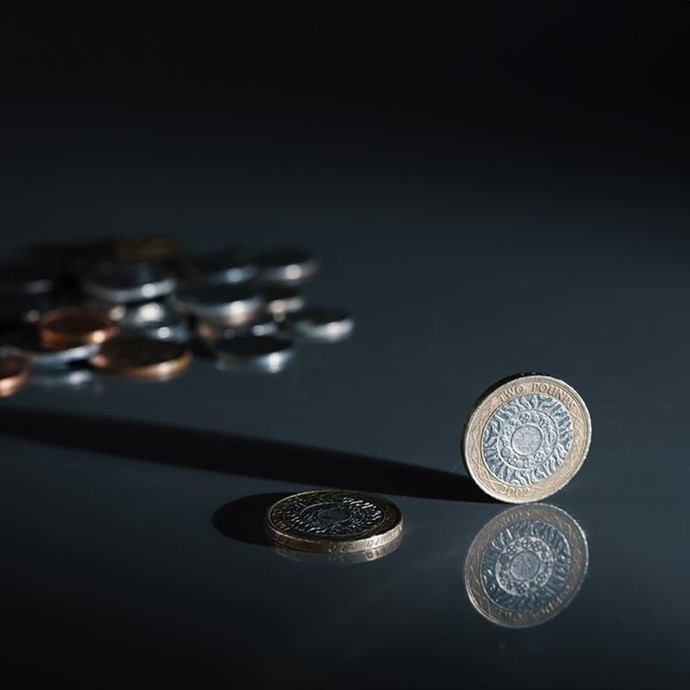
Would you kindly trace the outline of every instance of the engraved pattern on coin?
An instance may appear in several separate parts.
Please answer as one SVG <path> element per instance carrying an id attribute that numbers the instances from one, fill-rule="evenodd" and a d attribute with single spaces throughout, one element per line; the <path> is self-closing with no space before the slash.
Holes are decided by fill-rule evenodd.
<path id="1" fill-rule="evenodd" d="M 488 470 L 498 479 L 510 485 L 530 485 L 544 480 L 559 470 L 570 452 L 573 440 L 573 424 L 569 413 L 563 404 L 551 396 L 542 394 L 529 394 L 517 397 L 501 405 L 493 414 L 487 423 L 482 441 L 482 450 Z"/>
<path id="2" fill-rule="evenodd" d="M 382 523 L 384 516 L 383 510 L 378 506 L 361 498 L 347 495 L 334 495 L 326 497 L 320 496 L 307 496 L 300 500 L 286 504 L 283 511 L 274 513 L 273 519 L 277 527 L 296 531 L 306 535 L 331 537 L 354 535 L 372 530 Z"/>
<path id="3" fill-rule="evenodd" d="M 563 534 L 554 526 L 541 520 L 531 520 L 514 524 L 502 531 L 493 538 L 484 554 L 481 567 L 482 583 L 487 594 L 495 603 L 503 608 L 514 611 L 530 610 L 546 605 L 562 591 L 568 579 L 572 559 L 569 545 Z"/>

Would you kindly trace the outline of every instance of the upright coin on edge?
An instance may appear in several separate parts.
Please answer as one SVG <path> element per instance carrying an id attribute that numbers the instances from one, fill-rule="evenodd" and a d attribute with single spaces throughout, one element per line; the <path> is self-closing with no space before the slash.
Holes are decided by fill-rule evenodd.
<path id="1" fill-rule="evenodd" d="M 265 520 L 266 533 L 276 545 L 304 551 L 328 553 L 351 553 L 380 548 L 399 538 L 402 532 L 402 516 L 397 506 L 382 497 L 357 492 L 337 490 L 320 490 L 294 494 L 278 501 L 268 510 Z"/>
<path id="2" fill-rule="evenodd" d="M 524 503 L 541 500 L 555 493 L 568 483 L 581 467 L 587 454 L 591 439 L 591 422 L 588 410 L 579 394 L 569 385 L 554 377 L 537 374 L 522 374 L 505 379 L 487 390 L 476 403 L 465 424 L 462 442 L 463 458 L 469 473 L 482 490 L 496 499 L 512 503 Z"/>

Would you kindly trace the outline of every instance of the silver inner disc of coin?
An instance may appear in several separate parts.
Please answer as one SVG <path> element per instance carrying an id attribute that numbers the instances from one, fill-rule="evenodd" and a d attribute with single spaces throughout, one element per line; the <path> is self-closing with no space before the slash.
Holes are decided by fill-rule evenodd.
<path id="1" fill-rule="evenodd" d="M 482 451 L 488 469 L 500 481 L 515 485 L 531 485 L 547 479 L 561 468 L 571 449 L 573 440 L 573 425 L 571 417 L 565 406 L 554 397 L 543 394 L 527 394 L 510 400 L 499 407 L 490 418 L 485 428 L 482 440 Z"/>
<path id="2" fill-rule="evenodd" d="M 487 594 L 498 606 L 511 611 L 533 610 L 545 605 L 558 596 L 566 585 L 572 562 L 571 548 L 566 538 L 557 527 L 542 520 L 527 520 L 511 525 L 497 534 L 491 541 L 482 558 L 481 571 L 482 584 Z"/>

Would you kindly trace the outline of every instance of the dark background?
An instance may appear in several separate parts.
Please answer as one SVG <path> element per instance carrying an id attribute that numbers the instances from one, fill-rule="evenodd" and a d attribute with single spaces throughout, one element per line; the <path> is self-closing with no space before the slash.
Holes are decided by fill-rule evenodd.
<path id="1" fill-rule="evenodd" d="M 106 378 L 92 391 L 50 391 L 33 386 L 2 402 L 3 617 L 12 642 L 5 652 L 27 682 L 36 674 L 70 679 L 74 686 L 184 681 L 203 688 L 227 683 L 240 687 L 685 687 L 689 677 L 687 579 L 687 384 L 688 70 L 690 2 L 671 2 L 245 3 L 44 3 L 0 1 L 0 234 L 7 258 L 28 244 L 141 233 L 169 234 L 194 250 L 242 240 L 251 247 L 301 241 L 324 257 L 323 272 L 307 290 L 311 299 L 351 307 L 358 322 L 355 337 L 339 346 L 305 348 L 291 369 L 275 377 L 230 376 L 199 360 L 180 380 L 149 386 Z M 579 477 L 551 501 L 574 515 L 589 537 L 592 566 L 580 594 L 560 617 L 532 630 L 512 631 L 491 626 L 472 609 L 463 590 L 462 565 L 471 539 L 503 507 L 481 501 L 466 481 L 458 453 L 460 426 L 473 401 L 487 385 L 513 372 L 536 370 L 560 376 L 578 389 L 591 409 L 595 440 Z M 338 567 L 292 562 L 277 555 L 256 537 L 264 504 L 277 493 L 344 485 L 389 495 L 406 515 L 406 539 L 396 552 L 374 563 Z"/>

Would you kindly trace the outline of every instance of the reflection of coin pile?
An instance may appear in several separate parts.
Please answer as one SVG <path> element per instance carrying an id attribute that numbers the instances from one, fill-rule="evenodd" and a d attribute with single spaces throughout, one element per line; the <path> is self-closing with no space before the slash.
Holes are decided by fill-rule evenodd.
<path id="1" fill-rule="evenodd" d="M 336 342 L 349 336 L 355 324 L 346 309 L 309 307 L 300 288 L 319 270 L 320 260 L 310 252 L 295 248 L 278 249 L 249 256 L 234 246 L 207 255 L 187 256 L 173 242 L 163 236 L 119 241 L 35 248 L 19 261 L 0 270 L 0 395 L 12 395 L 28 381 L 39 381 L 48 385 L 84 383 L 98 370 L 118 375 L 161 380 L 176 375 L 188 366 L 193 354 L 214 359 L 221 370 L 281 371 L 293 357 L 296 341 Z"/>

